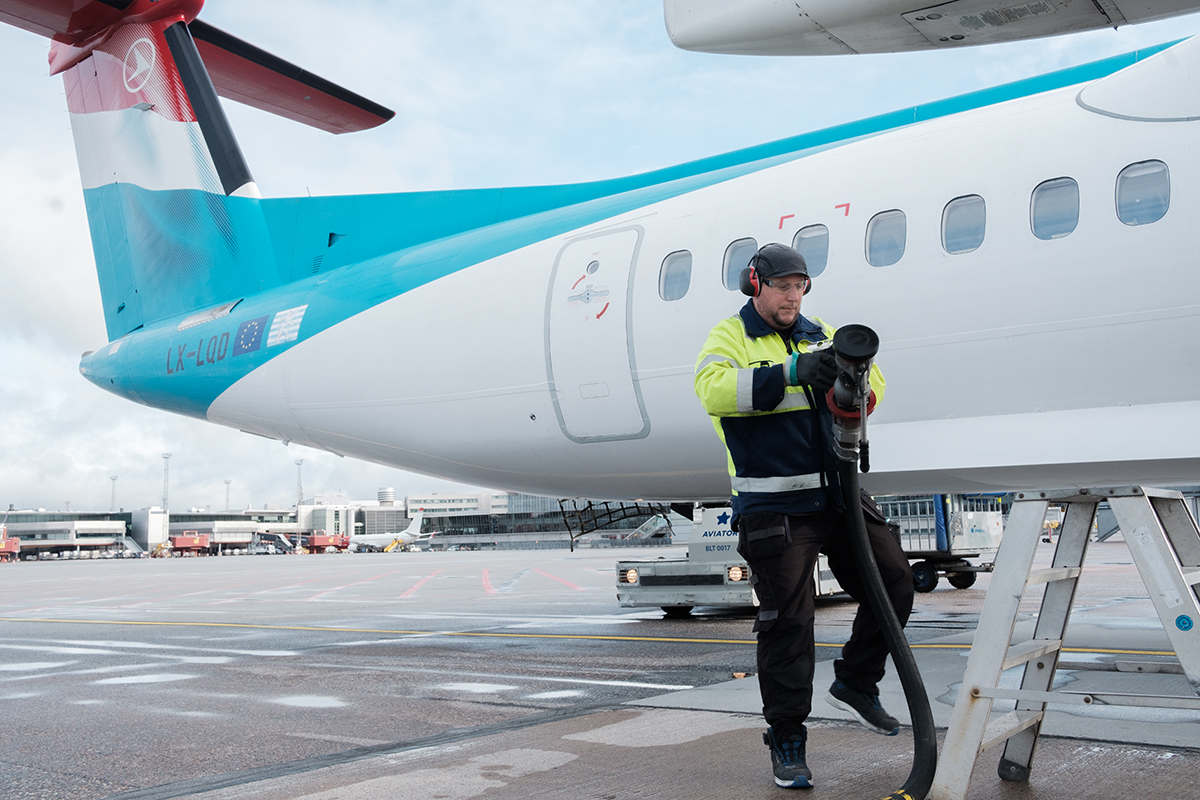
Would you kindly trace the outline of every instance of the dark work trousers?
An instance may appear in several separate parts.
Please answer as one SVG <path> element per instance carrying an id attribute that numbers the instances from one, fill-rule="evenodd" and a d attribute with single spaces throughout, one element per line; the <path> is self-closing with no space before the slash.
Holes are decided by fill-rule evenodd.
<path id="1" fill-rule="evenodd" d="M 757 666 L 765 720 L 781 737 L 797 732 L 811 711 L 815 662 L 813 573 L 820 552 L 828 557 L 829 567 L 843 589 L 859 603 L 850 638 L 834 666 L 836 678 L 857 691 L 877 695 L 877 685 L 884 675 L 888 650 L 859 574 L 846 526 L 845 513 L 833 509 L 803 516 L 761 513 L 740 517 L 738 550 L 750 566 L 751 579 L 760 603 L 754 629 L 757 634 Z M 863 509 L 871 544 L 887 591 L 902 626 L 906 623 L 912 609 L 914 594 L 911 570 L 896 535 L 889 528 L 877 505 L 864 493 Z"/>

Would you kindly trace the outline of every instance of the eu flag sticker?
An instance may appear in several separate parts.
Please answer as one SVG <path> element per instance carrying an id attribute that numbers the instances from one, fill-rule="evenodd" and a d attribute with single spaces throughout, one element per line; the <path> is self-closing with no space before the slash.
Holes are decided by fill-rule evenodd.
<path id="1" fill-rule="evenodd" d="M 233 346 L 233 355 L 237 355 L 257 351 L 261 348 L 262 339 L 268 316 L 263 316 L 242 323 L 238 329 Z"/>

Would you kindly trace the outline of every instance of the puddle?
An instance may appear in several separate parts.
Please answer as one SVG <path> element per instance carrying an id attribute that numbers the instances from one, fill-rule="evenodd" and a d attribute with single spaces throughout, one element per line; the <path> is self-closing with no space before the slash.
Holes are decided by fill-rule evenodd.
<path id="1" fill-rule="evenodd" d="M 271 700 L 270 702 L 277 704 L 294 707 L 309 708 L 333 708 L 346 706 L 347 703 L 334 697 L 324 696 L 288 696 Z"/>
<path id="2" fill-rule="evenodd" d="M 126 676 L 97 680 L 92 683 L 99 685 L 139 684 L 163 683 L 197 679 L 198 675 L 182 674 L 161 673 L 153 674 Z"/>
<path id="3" fill-rule="evenodd" d="M 470 693 L 477 694 L 493 694 L 501 692 L 515 690 L 517 687 L 510 685 L 506 685 L 486 683 L 474 683 L 466 682 L 464 683 L 455 683 L 443 684 L 437 687 L 445 691 Z"/>
<path id="4" fill-rule="evenodd" d="M 68 666 L 77 663 L 77 661 L 68 661 L 66 662 L 34 662 L 7 664 L 0 665 L 0 671 L 35 671 Z"/>

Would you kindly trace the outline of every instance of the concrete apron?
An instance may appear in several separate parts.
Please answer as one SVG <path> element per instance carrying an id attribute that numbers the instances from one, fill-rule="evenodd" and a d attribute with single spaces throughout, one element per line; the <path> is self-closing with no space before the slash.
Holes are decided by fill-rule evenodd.
<path id="1" fill-rule="evenodd" d="M 373 800 L 377 798 L 598 798 L 777 798 L 785 791 L 773 785 L 768 752 L 759 736 L 764 727 L 756 679 L 748 678 L 629 703 L 625 706 L 415 749 L 407 749 L 248 782 L 227 781 L 228 788 L 205 792 L 202 782 L 130 793 L 122 797 L 190 797 L 268 800 Z M 995 774 L 1002 747 L 985 752 L 976 763 L 968 798 L 979 800 L 1025 798 L 1041 800 L 1196 797 L 1195 777 L 1200 771 L 1200 713 L 1167 710 L 1073 707 L 1049 713 L 1028 784 L 1003 783 Z M 832 661 L 817 664 L 813 715 L 809 723 L 808 763 L 814 774 L 813 797 L 876 798 L 901 787 L 911 766 L 912 732 L 905 727 L 896 738 L 870 733 L 823 699 L 832 679 Z M 942 740 L 966 661 L 968 635 L 927 642 L 916 653 Z M 1076 682 L 1080 690 L 1187 693 L 1182 676 L 1075 670 L 1062 672 L 1057 683 Z M 898 682 L 890 670 L 881 689 L 882 704 L 907 726 L 910 717 Z M 1072 627 L 1073 643 L 1111 640 L 1111 632 Z M 1161 649 L 1151 635 L 1139 648 Z M 1076 654 L 1071 660 L 1087 662 L 1087 654 Z"/>

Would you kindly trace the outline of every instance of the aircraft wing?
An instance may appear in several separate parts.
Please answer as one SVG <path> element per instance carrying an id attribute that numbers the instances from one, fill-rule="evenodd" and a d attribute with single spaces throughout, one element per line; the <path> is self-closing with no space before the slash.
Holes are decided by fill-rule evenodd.
<path id="1" fill-rule="evenodd" d="M 218 95 L 333 133 L 353 132 L 375 127 L 391 119 L 395 113 L 384 107 L 199 20 L 191 20 L 188 27 Z M 57 45 L 51 52 L 51 73 L 56 74 L 69 68 L 106 40 L 113 26 L 125 19 L 129 0 L 93 0 L 81 3 L 77 0 L 0 0 L 0 21 L 52 39 Z"/>
<path id="2" fill-rule="evenodd" d="M 961 0 L 921 3 L 910 0 L 720 0 L 664 0 L 664 17 L 671 40 L 680 49 L 713 53 L 772 56 L 902 52 L 1023 40 L 1163 19 L 1200 10 L 1200 0 L 1094 0 L 1085 3 L 1068 0 Z"/>

